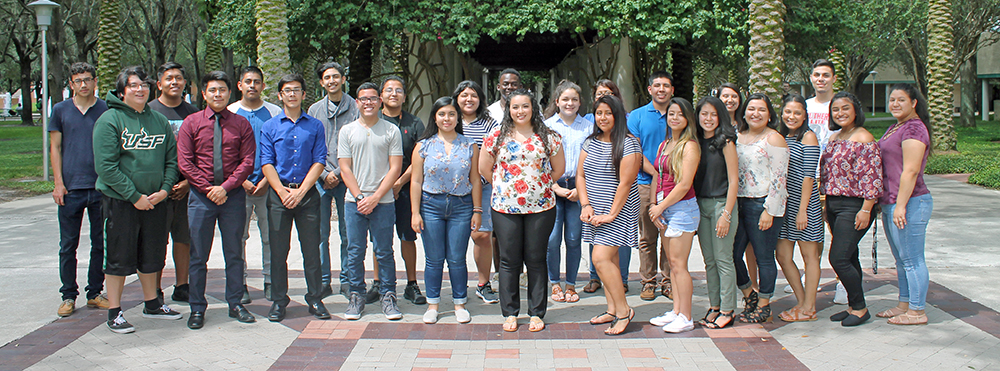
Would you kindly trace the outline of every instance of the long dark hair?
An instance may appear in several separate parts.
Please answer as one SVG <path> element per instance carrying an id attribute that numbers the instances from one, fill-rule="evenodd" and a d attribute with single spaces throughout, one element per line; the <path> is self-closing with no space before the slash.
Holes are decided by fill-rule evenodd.
<path id="1" fill-rule="evenodd" d="M 778 120 L 772 104 L 768 96 L 763 93 L 754 93 L 747 97 L 746 101 L 742 103 L 736 113 L 738 124 L 737 132 L 743 132 L 749 129 L 749 125 L 746 121 L 745 116 L 745 112 L 750 102 L 756 100 L 763 100 L 768 110 L 769 114 L 767 125 L 768 128 L 777 129 Z"/>
<path id="2" fill-rule="evenodd" d="M 457 107 L 458 97 L 463 91 L 471 88 L 476 94 L 479 99 L 479 105 L 476 111 L 476 119 L 479 120 L 490 117 L 485 103 L 486 96 L 484 91 L 480 85 L 476 82 L 471 80 L 466 80 L 459 83 L 453 93 L 452 98 Z M 461 111 L 459 108 L 459 115 L 461 115 Z"/>
<path id="3" fill-rule="evenodd" d="M 928 132 L 929 148 L 933 148 L 932 137 L 932 128 L 928 110 L 928 106 L 925 98 L 918 89 L 907 83 L 897 83 L 890 88 L 890 93 L 897 90 L 901 91 L 907 95 L 911 100 L 915 100 L 917 103 L 914 109 Z"/>
<path id="4" fill-rule="evenodd" d="M 808 114 L 806 100 L 801 95 L 794 93 L 789 94 L 786 94 L 782 100 L 780 111 L 783 116 L 783 110 L 788 104 L 793 102 L 801 104 L 802 107 L 805 114 L 804 120 L 800 127 L 795 132 L 791 132 L 791 129 L 785 124 L 783 119 L 779 119 L 778 130 L 784 137 L 794 136 L 796 141 L 801 142 L 802 138 L 807 131 L 811 131 L 808 124 Z"/>
<path id="5" fill-rule="evenodd" d="M 598 99 L 594 105 L 595 123 L 591 134 L 587 139 L 596 140 L 604 133 L 596 123 L 596 109 L 602 104 L 607 104 L 611 110 L 614 121 L 614 126 L 610 134 L 612 149 L 611 161 L 615 170 L 615 178 L 620 181 L 620 172 L 622 159 L 624 155 L 624 144 L 625 140 L 630 134 L 627 128 L 627 124 L 625 116 L 625 110 L 621 100 L 613 95 L 605 95 Z"/>
<path id="6" fill-rule="evenodd" d="M 438 126 L 436 122 L 436 115 L 441 108 L 448 106 L 452 106 L 460 117 L 461 113 L 456 101 L 451 97 L 446 96 L 438 99 L 434 102 L 428 119 L 428 124 L 418 141 L 433 137 L 438 134 Z M 456 132 L 463 135 L 463 128 L 460 122 L 456 122 Z"/>
<path id="7" fill-rule="evenodd" d="M 696 123 L 697 136 L 699 140 L 708 140 L 708 150 L 721 152 L 728 142 L 735 142 L 737 138 L 736 134 L 725 105 L 720 99 L 714 96 L 707 96 L 699 100 L 695 109 L 696 120 L 700 120 L 700 111 L 707 105 L 714 107 L 717 112 L 718 120 L 718 126 L 715 130 L 715 135 L 709 139 L 705 139 L 705 133 L 699 122 Z"/>
<path id="8" fill-rule="evenodd" d="M 837 93 L 834 95 L 830 102 L 831 110 L 834 101 L 844 98 L 848 99 L 852 105 L 855 115 L 854 123 L 853 124 L 855 128 L 864 126 L 865 118 L 863 107 L 858 97 L 851 93 L 846 91 Z M 831 111 L 829 117 L 828 126 L 829 130 L 834 131 L 842 129 L 839 125 L 835 123 Z"/>
<path id="9" fill-rule="evenodd" d="M 510 106 L 514 96 L 524 96 L 528 98 L 531 104 L 532 111 L 531 124 L 533 132 L 539 136 L 543 145 L 546 156 L 551 156 L 549 136 L 552 132 L 544 123 L 540 113 L 540 107 L 538 103 L 527 90 L 521 88 L 510 93 L 507 97 L 504 107 L 504 117 L 500 124 L 500 132 L 491 151 L 495 157 L 504 139 L 510 135 L 513 129 L 514 123 L 510 113 Z"/>

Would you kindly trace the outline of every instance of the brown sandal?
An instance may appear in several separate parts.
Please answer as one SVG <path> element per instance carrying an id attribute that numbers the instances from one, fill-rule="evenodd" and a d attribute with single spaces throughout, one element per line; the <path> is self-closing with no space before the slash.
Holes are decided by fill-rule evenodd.
<path id="1" fill-rule="evenodd" d="M 588 284 L 584 287 L 583 291 L 586 293 L 593 293 L 602 288 L 601 280 L 593 279 L 588 282 Z"/>
<path id="2" fill-rule="evenodd" d="M 897 307 L 892 308 L 878 313 L 877 312 L 876 317 L 883 318 L 892 318 L 902 314 L 905 314 L 908 310 Z"/>
<path id="3" fill-rule="evenodd" d="M 565 290 L 565 294 L 564 296 L 565 302 L 570 303 L 574 303 L 580 300 L 580 298 L 578 294 L 573 286 L 568 286 Z"/>
<path id="4" fill-rule="evenodd" d="M 799 308 L 794 307 L 780 313 L 779 316 L 780 319 L 786 322 L 795 322 L 814 321 L 818 319 L 815 312 L 808 314 L 804 312 Z"/>
<path id="5" fill-rule="evenodd" d="M 552 301 L 557 302 L 564 302 L 565 300 L 565 295 L 562 289 L 559 284 L 554 284 L 551 288 L 551 295 L 550 297 Z"/>
<path id="6" fill-rule="evenodd" d="M 544 330 L 545 324 L 541 318 L 537 316 L 531 316 L 529 322 L 529 332 L 536 332 Z"/>
<path id="7" fill-rule="evenodd" d="M 516 332 L 518 328 L 517 317 L 515 316 L 508 316 L 505 320 L 503 324 L 503 330 L 507 332 Z"/>
<path id="8" fill-rule="evenodd" d="M 922 315 L 911 315 L 907 313 L 903 313 L 893 317 L 888 320 L 888 323 L 896 325 L 926 325 L 928 321 L 926 314 Z"/>

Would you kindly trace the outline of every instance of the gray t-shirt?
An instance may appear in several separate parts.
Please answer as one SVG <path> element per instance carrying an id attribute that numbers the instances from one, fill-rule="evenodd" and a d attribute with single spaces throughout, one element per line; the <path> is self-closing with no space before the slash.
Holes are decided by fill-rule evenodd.
<path id="1" fill-rule="evenodd" d="M 399 128 L 385 120 L 379 119 L 377 123 L 369 129 L 359 119 L 351 122 L 340 130 L 338 141 L 338 158 L 352 158 L 352 164 L 351 168 L 363 195 L 368 196 L 375 192 L 388 172 L 390 167 L 389 156 L 402 156 L 402 143 Z M 388 192 L 380 199 L 379 203 L 391 203 L 395 201 L 392 192 Z M 355 197 L 348 191 L 345 197 L 347 202 L 355 202 Z"/>

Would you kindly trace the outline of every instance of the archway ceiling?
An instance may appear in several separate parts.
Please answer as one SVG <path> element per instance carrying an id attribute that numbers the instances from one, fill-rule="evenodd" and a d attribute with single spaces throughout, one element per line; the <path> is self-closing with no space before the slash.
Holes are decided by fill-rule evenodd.
<path id="1" fill-rule="evenodd" d="M 544 33 L 527 33 L 520 41 L 516 35 L 501 36 L 495 39 L 487 36 L 482 37 L 474 50 L 468 54 L 483 66 L 490 69 L 515 68 L 519 70 L 548 70 L 560 64 L 573 49 L 583 45 L 582 41 L 577 34 L 569 32 L 554 33 L 546 32 Z M 584 37 L 588 40 L 596 38 L 596 31 L 588 31 L 583 32 Z"/>

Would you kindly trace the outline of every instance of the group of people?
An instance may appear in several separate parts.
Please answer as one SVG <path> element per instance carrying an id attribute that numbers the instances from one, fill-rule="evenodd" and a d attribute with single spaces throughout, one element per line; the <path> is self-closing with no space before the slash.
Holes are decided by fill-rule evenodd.
<path id="1" fill-rule="evenodd" d="M 306 83 L 300 74 L 281 76 L 277 88 L 280 105 L 263 101 L 264 75 L 256 66 L 242 69 L 235 84 L 242 99 L 230 104 L 233 81 L 222 71 L 205 74 L 199 87 L 207 107 L 201 111 L 181 99 L 187 80 L 183 66 L 170 62 L 158 68 L 155 81 L 140 67 L 125 68 L 104 100 L 95 97 L 95 69 L 83 62 L 71 65 L 72 99 L 55 105 L 50 128 L 55 200 L 59 206 L 61 294 L 60 317 L 74 313 L 77 294 L 76 253 L 84 211 L 89 213 L 92 243 L 87 291 L 88 307 L 108 309 L 108 327 L 119 334 L 135 331 L 121 312 L 121 298 L 125 277 L 138 272 L 144 299 L 143 317 L 177 319 L 183 316 L 165 304 L 160 282 L 169 238 L 176 272 L 172 300 L 190 303 L 189 329 L 203 328 L 206 314 L 206 265 L 218 225 L 225 261 L 227 314 L 241 322 L 254 322 L 246 280 L 245 246 L 254 214 L 261 233 L 264 296 L 272 302 L 267 320 L 282 321 L 288 304 L 288 265 L 292 225 L 297 230 L 306 284 L 305 304 L 316 319 L 332 318 L 322 300 L 333 294 L 329 243 L 333 206 L 337 209 L 340 244 L 339 292 L 349 300 L 343 318 L 356 321 L 376 301 L 387 320 L 403 318 L 397 303 L 394 226 L 408 279 L 403 298 L 426 308 L 424 323 L 437 323 L 446 261 L 456 321 L 470 323 L 467 254 L 471 237 L 477 273 L 476 295 L 487 303 L 500 303 L 504 331 L 517 331 L 521 284 L 527 286 L 529 331 L 543 331 L 547 302 L 578 302 L 576 280 L 584 242 L 590 245 L 590 280 L 582 289 L 590 294 L 603 288 L 608 309 L 590 319 L 591 325 L 608 324 L 606 335 L 622 334 L 636 315 L 626 299 L 631 248 L 639 249 L 642 300 L 654 300 L 657 292 L 673 299 L 673 309 L 649 320 L 667 332 L 691 331 L 693 285 L 686 265 L 696 233 L 705 259 L 710 309 L 698 323 L 708 328 L 768 320 L 777 272 L 776 257 L 799 303 L 778 316 L 785 321 L 815 320 L 825 220 L 831 233 L 830 261 L 848 294 L 850 309 L 830 317 L 848 327 L 868 321 L 857 245 L 881 207 L 886 231 L 899 271 L 900 305 L 877 314 L 896 324 L 927 323 L 923 310 L 928 283 L 922 240 L 933 203 L 922 178 L 930 141 L 925 99 L 908 84 L 893 86 L 889 107 L 898 122 L 878 142 L 865 128 L 859 99 L 849 93 L 833 93 L 834 67 L 823 59 L 811 66 L 815 98 L 786 94 L 777 113 L 765 94 L 742 95 L 738 86 L 727 83 L 695 104 L 673 96 L 673 77 L 659 70 L 649 77 L 650 103 L 628 113 L 615 82 L 600 79 L 594 86 L 593 112 L 581 116 L 583 90 L 565 79 L 556 86 L 545 110 L 522 85 L 518 70 L 500 72 L 497 101 L 487 107 L 485 90 L 474 81 L 461 81 L 452 95 L 435 100 L 427 123 L 402 109 L 407 97 L 403 79 L 392 75 L 377 85 L 366 81 L 348 94 L 344 67 L 331 61 L 316 69 L 326 95 L 304 110 Z M 423 236 L 425 297 L 416 280 L 416 234 Z M 364 266 L 370 240 L 376 279 L 368 286 Z M 802 283 L 792 257 L 797 242 L 806 266 Z M 736 288 L 743 292 L 744 310 L 736 316 Z M 498 292 L 491 285 L 491 271 L 497 271 Z M 155 100 L 149 96 L 152 83 L 161 93 Z M 565 269 L 559 269 L 565 245 Z"/>

